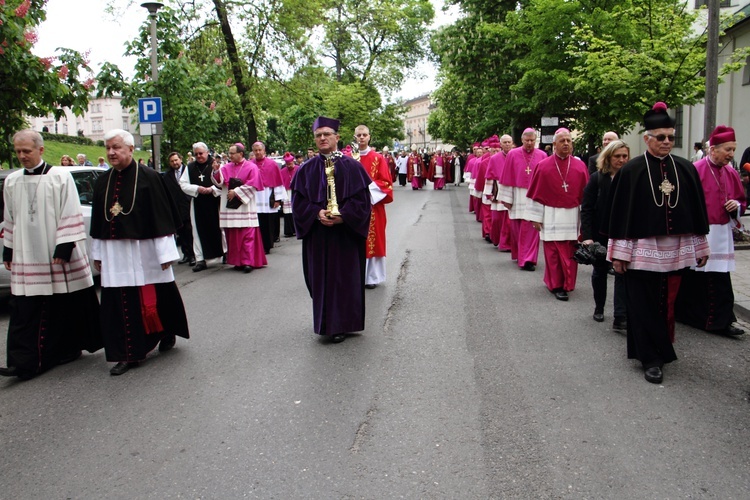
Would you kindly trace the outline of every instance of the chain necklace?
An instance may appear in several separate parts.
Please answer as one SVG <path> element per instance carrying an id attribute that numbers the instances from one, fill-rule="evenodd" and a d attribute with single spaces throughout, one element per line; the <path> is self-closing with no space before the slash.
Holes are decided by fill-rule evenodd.
<path id="1" fill-rule="evenodd" d="M 28 210 L 28 214 L 30 217 L 30 221 L 34 223 L 34 215 L 37 213 L 36 208 L 36 203 L 38 195 L 39 187 L 42 181 L 42 177 L 49 171 L 50 166 L 43 163 L 42 172 L 39 176 L 39 180 L 37 181 L 36 186 L 34 190 L 34 197 L 30 201 Z"/>
<path id="2" fill-rule="evenodd" d="M 728 201 L 728 197 L 726 188 L 722 186 L 713 170 L 712 165 L 715 165 L 720 171 L 724 168 L 719 166 L 714 163 L 708 158 L 705 158 L 709 164 L 708 168 L 712 175 L 719 189 L 720 193 L 724 198 L 724 202 Z"/>
<path id="3" fill-rule="evenodd" d="M 557 155 L 555 155 L 554 161 L 559 175 L 563 182 L 562 186 L 566 193 L 568 192 L 568 188 L 569 186 L 566 182 L 567 177 L 569 173 L 570 163 L 570 154 L 568 157 L 567 170 L 564 178 L 562 174 L 560 168 L 557 163 Z"/>
<path id="4" fill-rule="evenodd" d="M 200 173 L 198 177 L 201 183 L 203 182 L 205 177 L 210 177 L 211 174 L 210 171 L 208 175 L 206 175 L 206 171 L 209 170 L 213 170 L 212 164 L 208 163 L 207 162 L 207 166 L 203 167 L 202 169 L 198 169 L 198 167 L 196 163 L 196 167 Z"/>
<path id="5" fill-rule="evenodd" d="M 675 190 L 675 186 L 671 184 L 666 177 L 666 172 L 664 178 L 658 188 L 662 195 L 661 204 L 657 202 L 649 165 L 648 158 L 645 151 L 644 154 L 644 158 L 646 162 L 652 196 L 655 204 L 658 207 L 663 207 L 665 200 L 665 194 L 667 199 L 667 206 L 672 209 L 677 206 L 679 199 L 679 190 L 680 186 L 679 182 L 679 178 L 673 158 L 670 153 L 668 156 L 671 160 L 676 179 L 676 197 L 673 205 L 671 202 L 671 193 Z"/>
<path id="6" fill-rule="evenodd" d="M 130 214 L 134 207 L 136 199 L 138 175 L 139 171 L 139 168 L 136 164 L 136 171 L 133 192 L 133 197 L 130 209 L 126 212 L 123 211 L 123 207 L 119 202 L 119 200 L 114 200 L 115 202 L 113 206 L 109 210 L 113 217 L 108 218 L 107 213 L 107 205 L 108 195 L 111 183 L 111 178 L 115 169 L 113 167 L 110 171 L 107 182 L 107 188 L 105 194 L 104 213 L 106 222 L 111 222 L 116 216 L 120 215 L 126 216 Z"/>
<path id="7" fill-rule="evenodd" d="M 526 163 L 526 167 L 525 171 L 529 176 L 531 172 L 531 167 L 530 165 L 533 159 L 533 155 L 534 151 L 533 150 L 529 153 L 527 154 L 525 149 L 522 148 L 522 153 L 524 157 Z"/>

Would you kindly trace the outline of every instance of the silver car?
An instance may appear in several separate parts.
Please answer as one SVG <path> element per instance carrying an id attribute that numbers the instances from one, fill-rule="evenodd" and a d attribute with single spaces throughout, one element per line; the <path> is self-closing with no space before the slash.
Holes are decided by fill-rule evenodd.
<path id="1" fill-rule="evenodd" d="M 106 174 L 109 170 L 105 168 L 86 166 L 77 166 L 73 167 L 59 167 L 65 168 L 70 172 L 74 179 L 76 187 L 78 191 L 87 235 L 89 234 L 90 227 L 94 185 L 98 177 Z M 0 297 L 7 297 L 10 293 L 10 271 L 7 271 L 3 265 L 0 265 Z M 0 221 L 1 223 L 4 215 L 4 200 L 2 193 L 5 179 L 9 175 L 18 170 L 0 170 Z M 91 239 L 89 235 L 87 238 L 87 247 L 90 251 L 91 243 Z M 0 246 L 2 245 L 3 239 L 3 231 L 0 229 Z M 92 262 L 92 270 L 95 276 L 100 274 L 93 269 L 93 260 Z"/>

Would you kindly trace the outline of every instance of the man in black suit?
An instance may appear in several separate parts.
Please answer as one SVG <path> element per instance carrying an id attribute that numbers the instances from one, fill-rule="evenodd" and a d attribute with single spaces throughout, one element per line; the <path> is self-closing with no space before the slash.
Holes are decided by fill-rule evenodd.
<path id="1" fill-rule="evenodd" d="M 618 134 L 612 131 L 607 131 L 603 136 L 602 141 L 602 145 L 601 150 L 604 150 L 609 143 L 615 140 L 618 140 L 619 138 Z M 589 175 L 593 174 L 597 170 L 597 166 L 596 166 L 599 155 L 598 153 L 589 157 L 587 164 Z"/>
<path id="2" fill-rule="evenodd" d="M 179 185 L 179 181 L 185 168 L 182 162 L 182 156 L 176 152 L 171 152 L 168 158 L 169 170 L 163 173 L 168 190 L 177 205 L 182 223 L 181 227 L 177 229 L 177 240 L 181 248 L 183 254 L 183 258 L 177 262 L 180 264 L 189 263 L 190 267 L 196 264 L 195 254 L 193 248 L 193 239 L 190 215 L 190 204 L 191 198 L 183 192 Z"/>

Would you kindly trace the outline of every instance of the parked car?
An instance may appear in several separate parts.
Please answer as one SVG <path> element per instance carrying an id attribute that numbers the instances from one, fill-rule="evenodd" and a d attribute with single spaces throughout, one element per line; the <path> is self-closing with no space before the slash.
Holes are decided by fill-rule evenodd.
<path id="1" fill-rule="evenodd" d="M 101 168 L 93 166 L 76 166 L 74 167 L 60 167 L 68 169 L 73 177 L 79 194 L 86 231 L 88 235 L 90 227 L 94 185 L 98 177 L 105 174 L 110 171 L 105 168 Z M 4 266 L 0 264 L 0 297 L 7 297 L 10 293 L 10 272 L 6 270 Z M 4 205 L 3 190 L 5 179 L 12 173 L 19 170 L 16 169 L 12 170 L 0 170 L 0 222 L 2 222 L 4 215 Z M 87 248 L 90 250 L 91 244 L 91 237 L 87 235 Z M 3 240 L 3 231 L 0 229 L 0 247 L 2 246 Z M 95 276 L 99 274 L 93 267 L 93 260 L 92 262 L 92 271 Z"/>

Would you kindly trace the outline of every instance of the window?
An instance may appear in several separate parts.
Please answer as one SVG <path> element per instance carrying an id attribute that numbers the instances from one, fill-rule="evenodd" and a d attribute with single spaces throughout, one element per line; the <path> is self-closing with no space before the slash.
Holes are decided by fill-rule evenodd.
<path id="1" fill-rule="evenodd" d="M 103 130 L 103 124 L 101 119 L 95 119 L 91 121 L 92 127 L 92 132 L 102 132 Z"/>
<path id="2" fill-rule="evenodd" d="M 683 148 L 683 107 L 681 106 L 675 110 L 675 120 L 676 118 L 675 127 L 675 139 L 674 148 Z"/>
<path id="3" fill-rule="evenodd" d="M 745 66 L 743 70 L 742 81 L 742 85 L 750 85 L 750 56 L 746 59 L 746 63 Z"/>
<path id="4" fill-rule="evenodd" d="M 126 131 L 129 131 L 129 123 L 130 125 L 129 118 L 127 117 L 123 117 L 122 122 L 122 129 Z"/>

